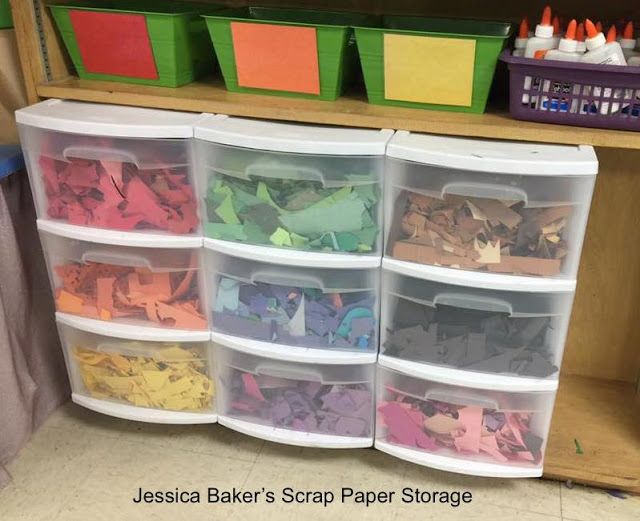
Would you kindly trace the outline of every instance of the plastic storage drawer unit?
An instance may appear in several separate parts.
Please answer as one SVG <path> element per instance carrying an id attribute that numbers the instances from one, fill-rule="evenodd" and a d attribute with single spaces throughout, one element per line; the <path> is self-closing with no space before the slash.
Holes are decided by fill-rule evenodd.
<path id="1" fill-rule="evenodd" d="M 572 305 L 573 291 L 540 292 L 522 290 L 516 283 L 511 290 L 488 289 L 470 274 L 452 271 L 452 277 L 435 277 L 430 280 L 418 278 L 404 270 L 405 263 L 389 259 L 383 259 L 381 356 L 389 366 L 421 365 L 426 364 L 434 365 L 453 382 L 464 383 L 475 381 L 482 383 L 489 377 L 495 389 L 516 390 L 523 386 L 527 388 L 552 389 L 556 386 Z"/>
<path id="2" fill-rule="evenodd" d="M 511 274 L 575 280 L 598 163 L 592 147 L 525 144 L 443 137 L 403 132 L 397 132 L 389 144 L 385 194 L 386 255 L 395 259 L 435 266 L 481 271 L 488 275 Z"/>
<path id="3" fill-rule="evenodd" d="M 276 350 L 290 360 L 321 359 L 339 357 L 344 361 L 375 362 L 378 346 L 379 272 L 377 268 L 359 269 L 313 268 L 276 264 L 260 259 L 248 259 L 207 250 L 207 281 L 210 293 L 213 339 L 227 345 L 250 345 L 268 355 Z"/>
<path id="4" fill-rule="evenodd" d="M 196 114 L 55 100 L 47 100 L 16 112 L 21 141 L 32 185 L 38 217 L 75 225 L 95 227 L 118 232 L 112 235 L 120 237 L 122 231 L 140 231 L 179 235 L 200 235 L 197 199 L 191 173 L 191 140 L 194 124 L 203 116 Z"/>
<path id="5" fill-rule="evenodd" d="M 482 383 L 470 386 L 452 385 L 435 370 L 428 372 L 403 373 L 387 368 L 382 361 L 379 365 L 377 380 L 376 435 L 375 448 L 411 462 L 447 471 L 483 476 L 504 477 L 533 477 L 542 475 L 542 464 L 553 407 L 555 392 L 524 391 L 514 392 L 493 390 L 490 377 Z"/>
<path id="6" fill-rule="evenodd" d="M 218 116 L 212 116 L 195 127 L 198 177 L 205 208 L 205 244 L 215 241 L 233 241 L 250 246 L 246 250 L 250 256 L 255 250 L 255 245 L 306 252 L 337 253 L 364 256 L 381 256 L 381 186 L 386 144 L 393 132 L 389 130 L 363 130 L 276 123 Z M 281 258 L 292 258 L 290 253 L 280 252 Z"/>
<path id="7" fill-rule="evenodd" d="M 155 335 L 142 330 L 136 335 L 124 336 L 104 322 L 78 323 L 73 316 L 57 315 L 58 326 L 72 389 L 72 398 L 75 403 L 101 413 L 126 419 L 155 423 L 172 423 L 179 424 L 212 423 L 216 422 L 215 405 L 215 375 L 211 345 L 209 341 L 187 342 L 166 341 L 160 331 Z"/>
<path id="8" fill-rule="evenodd" d="M 294 445 L 333 448 L 370 447 L 373 442 L 374 382 L 375 364 L 355 365 L 308 364 L 293 362 L 274 357 L 268 358 L 217 345 L 216 349 L 219 392 L 218 396 L 219 422 L 230 428 L 246 434 L 276 442 Z"/>
<path id="9" fill-rule="evenodd" d="M 155 246 L 137 240 L 142 234 L 126 237 L 122 245 L 105 243 L 100 234 L 74 233 L 77 229 L 61 228 L 54 221 L 38 220 L 40 235 L 48 266 L 57 311 L 92 320 L 110 321 L 120 331 L 137 330 L 140 326 L 170 328 L 172 340 L 192 337 L 193 332 L 208 331 L 208 322 L 202 265 L 202 249 L 198 247 L 201 240 L 192 237 L 193 248 L 174 248 L 163 246 L 162 237 L 155 236 Z"/>

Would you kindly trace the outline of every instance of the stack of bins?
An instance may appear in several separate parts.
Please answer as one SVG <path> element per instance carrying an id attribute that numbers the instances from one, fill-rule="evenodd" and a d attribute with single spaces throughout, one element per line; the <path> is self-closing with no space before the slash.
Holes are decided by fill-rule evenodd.
<path id="1" fill-rule="evenodd" d="M 415 463 L 449 471 L 495 477 L 540 477 L 576 281 L 577 270 L 598 163 L 592 147 L 525 144 L 452 138 L 397 132 L 388 145 L 385 193 L 385 254 L 382 273 L 381 349 L 377 381 L 376 448 Z"/>
<path id="2" fill-rule="evenodd" d="M 51 100 L 17 111 L 16 116 L 37 210 L 39 228 L 57 311 L 56 316 L 72 389 L 73 401 L 90 409 L 126 419 L 163 423 L 212 423 L 216 421 L 214 371 L 202 266 L 202 236 L 192 172 L 191 141 L 193 126 L 202 115 Z"/>
<path id="3" fill-rule="evenodd" d="M 293 125 L 212 115 L 195 127 L 196 168 L 202 202 L 207 288 L 210 304 L 212 337 L 218 361 L 218 422 L 236 431 L 276 442 L 305 446 L 339 448 L 372 446 L 374 434 L 374 377 L 378 346 L 379 320 L 379 267 L 381 262 L 382 212 L 381 187 L 385 148 L 393 132 Z"/>

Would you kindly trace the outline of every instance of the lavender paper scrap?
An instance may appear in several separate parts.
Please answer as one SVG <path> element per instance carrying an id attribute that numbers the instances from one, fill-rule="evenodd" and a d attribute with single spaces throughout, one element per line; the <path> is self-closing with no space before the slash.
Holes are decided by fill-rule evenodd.
<path id="1" fill-rule="evenodd" d="M 372 435 L 373 397 L 370 386 L 366 384 L 322 384 L 315 382 L 279 378 L 276 385 L 271 377 L 234 370 L 231 380 L 231 397 L 229 413 L 245 420 L 287 429 L 340 436 L 359 437 L 367 437 Z M 247 391 L 246 384 L 247 374 L 260 390 L 264 400 L 258 400 Z"/>
<path id="2" fill-rule="evenodd" d="M 318 289 L 276 285 L 261 282 L 251 283 L 220 276 L 213 307 L 213 323 L 215 329 L 226 334 L 268 342 L 294 346 L 314 348 L 329 348 L 353 350 L 377 350 L 377 320 L 374 312 L 376 300 L 373 291 L 363 291 L 336 293 L 325 293 Z"/>

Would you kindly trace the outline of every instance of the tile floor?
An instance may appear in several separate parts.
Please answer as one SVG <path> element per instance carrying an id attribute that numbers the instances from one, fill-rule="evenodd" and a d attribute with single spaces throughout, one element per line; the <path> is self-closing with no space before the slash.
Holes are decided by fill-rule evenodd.
<path id="1" fill-rule="evenodd" d="M 469 477 L 432 470 L 409 464 L 373 450 L 330 451 L 282 446 L 234 433 L 220 426 L 173 426 L 145 424 L 114 419 L 68 404 L 57 411 L 9 466 L 13 481 L 0 492 L 0 521 L 161 521 L 272 520 L 327 519 L 331 521 L 381 519 L 388 521 L 460 520 L 469 521 L 494 519 L 525 521 L 571 520 L 576 521 L 638 521 L 640 517 L 640 497 L 617 498 L 604 491 L 578 486 L 570 489 L 561 483 L 543 480 L 506 480 Z M 398 499 L 391 504 L 366 507 L 354 504 L 306 505 L 291 506 L 280 503 L 252 505 L 174 504 L 133 504 L 132 499 L 139 487 L 172 491 L 176 486 L 189 490 L 200 490 L 205 499 L 207 487 L 280 490 L 285 486 L 301 490 L 332 490 L 338 492 L 342 486 L 368 490 L 399 490 L 409 486 L 431 491 L 468 490 L 473 493 L 473 502 L 455 507 L 440 504 L 404 505 Z"/>

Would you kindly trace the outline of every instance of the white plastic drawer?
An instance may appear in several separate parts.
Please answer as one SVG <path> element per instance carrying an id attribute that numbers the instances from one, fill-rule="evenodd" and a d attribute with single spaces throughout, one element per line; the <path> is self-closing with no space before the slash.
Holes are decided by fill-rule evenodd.
<path id="1" fill-rule="evenodd" d="M 152 231 L 158 233 L 181 235 L 200 235 L 198 202 L 192 177 L 190 139 L 171 139 L 103 136 L 48 130 L 20 123 L 20 136 L 33 190 L 38 218 L 45 218 L 76 225 L 123 231 Z"/>
<path id="2" fill-rule="evenodd" d="M 467 285 L 463 276 L 458 285 L 416 278 L 384 269 L 383 273 L 382 296 L 381 353 L 399 360 L 448 367 L 465 371 L 526 377 L 557 379 L 571 312 L 573 292 L 534 292 L 494 290 Z"/>
<path id="3" fill-rule="evenodd" d="M 287 346 L 336 350 L 349 350 L 374 353 L 378 350 L 379 303 L 379 271 L 375 269 L 348 269 L 296 267 L 247 259 L 207 250 L 207 273 L 212 314 L 212 327 L 214 331 L 238 337 Z"/>
<path id="4" fill-rule="evenodd" d="M 70 379 L 74 400 L 102 412 L 132 419 L 170 423 L 198 423 L 206 421 L 197 415 L 206 415 L 209 419 L 215 412 L 215 374 L 211 347 L 208 342 L 159 342 L 132 340 L 96 334 L 71 327 L 59 320 L 58 325 Z"/>
<path id="5" fill-rule="evenodd" d="M 289 444 L 335 447 L 371 446 L 373 438 L 373 401 L 375 364 L 351 365 L 305 364 L 256 356 L 216 345 L 220 393 L 217 399 L 221 423 L 251 435 Z"/>
<path id="6" fill-rule="evenodd" d="M 495 273 L 575 279 L 597 170 L 597 163 L 591 147 L 562 147 L 467 140 L 397 133 L 389 146 L 385 191 L 386 254 L 396 259 L 418 263 Z"/>
<path id="7" fill-rule="evenodd" d="M 109 321 L 123 325 L 206 331 L 208 327 L 205 290 L 202 269 L 201 249 L 125 246 L 104 244 L 61 236 L 41 230 L 40 235 L 47 263 L 57 311 L 91 319 Z M 96 233 L 95 241 L 100 241 L 100 234 Z"/>
<path id="8" fill-rule="evenodd" d="M 204 198 L 204 236 L 213 239 L 235 241 L 240 243 L 318 252 L 368 255 L 381 254 L 382 209 L 381 186 L 384 156 L 319 155 L 250 149 L 196 140 L 196 152 L 199 181 Z"/>
<path id="9" fill-rule="evenodd" d="M 378 370 L 377 393 L 377 407 L 376 448 L 416 463 L 449 471 L 485 476 L 520 477 L 538 476 L 542 474 L 542 465 L 555 396 L 555 392 L 508 392 L 449 385 L 433 380 L 411 376 L 380 366 Z"/>

